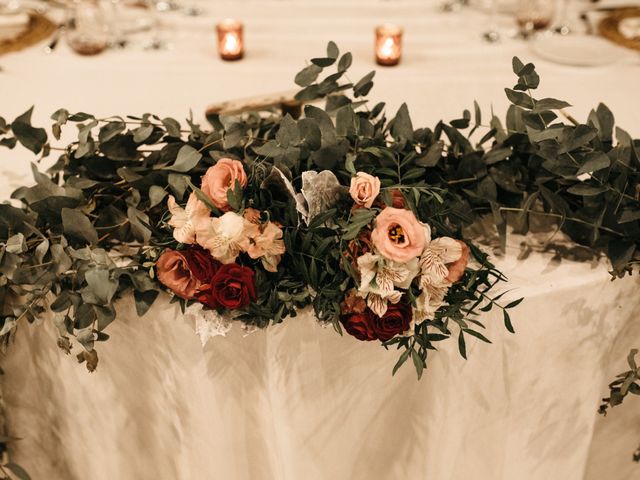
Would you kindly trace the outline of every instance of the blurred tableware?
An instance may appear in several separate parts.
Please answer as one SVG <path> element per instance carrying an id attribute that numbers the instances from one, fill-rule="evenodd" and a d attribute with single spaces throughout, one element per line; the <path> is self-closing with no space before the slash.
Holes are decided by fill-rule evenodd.
<path id="1" fill-rule="evenodd" d="M 569 15 L 571 0 L 561 0 L 561 5 L 557 23 L 555 29 L 554 27 L 554 32 L 560 35 L 567 35 L 573 32 L 573 30 L 571 27 L 569 19 Z"/>
<path id="2" fill-rule="evenodd" d="M 5 10 L 5 14 L 1 14 L 0 18 L 6 26 L 6 30 L 0 26 L 0 54 L 18 51 L 37 44 L 50 37 L 55 31 L 57 27 L 55 23 L 45 16 L 35 11 L 26 11 L 19 13 L 15 12 L 8 14 Z M 25 18 L 23 15 L 26 15 L 26 22 L 24 22 Z"/>
<path id="3" fill-rule="evenodd" d="M 74 5 L 70 12 L 70 18 L 67 23 L 65 35 L 69 47 L 79 54 L 88 56 L 98 54 L 104 51 L 107 47 L 109 43 L 109 27 L 103 11 L 98 1 L 94 0 L 81 0 Z"/>
<path id="4" fill-rule="evenodd" d="M 446 0 L 441 6 L 442 11 L 447 12 L 454 12 L 458 11 L 463 7 L 469 5 L 469 0 Z"/>
<path id="5" fill-rule="evenodd" d="M 403 30 L 400 26 L 391 24 L 379 25 L 375 30 L 375 56 L 377 64 L 384 66 L 393 66 L 399 64 L 402 54 L 402 42 Z"/>
<path id="6" fill-rule="evenodd" d="M 488 29 L 483 33 L 483 37 L 487 42 L 492 43 L 498 42 L 500 39 L 500 35 L 497 24 L 497 10 L 498 6 L 497 4 L 497 0 L 489 0 L 488 9 L 489 18 L 488 21 Z"/>
<path id="7" fill-rule="evenodd" d="M 599 21 L 598 28 L 600 34 L 609 40 L 619 45 L 636 50 L 640 51 L 640 7 L 634 7 L 632 8 L 623 8 L 611 12 Z"/>
<path id="8" fill-rule="evenodd" d="M 555 0 L 519 0 L 516 13 L 516 21 L 520 28 L 520 32 L 525 38 L 538 31 L 546 30 L 550 25 L 554 17 L 556 8 L 556 4 Z"/>
<path id="9" fill-rule="evenodd" d="M 548 36 L 541 36 L 531 43 L 532 50 L 543 59 L 559 64 L 584 67 L 603 66 L 617 62 L 626 57 L 627 53 L 621 48 L 614 45 L 599 37 L 588 35 L 576 34 L 565 36 L 552 35 Z"/>
<path id="10" fill-rule="evenodd" d="M 30 18 L 28 14 L 24 12 L 12 11 L 8 11 L 5 13 L 0 13 L 0 41 L 9 40 L 14 39 L 28 29 Z"/>
<path id="11" fill-rule="evenodd" d="M 240 60 L 244 55 L 244 45 L 243 30 L 244 28 L 242 22 L 232 19 L 225 19 L 217 24 L 216 27 L 218 43 L 218 49 L 220 57 L 224 60 L 229 61 Z"/>
<path id="12" fill-rule="evenodd" d="M 49 41 L 45 46 L 43 50 L 45 54 L 52 54 L 56 48 L 63 33 L 65 25 L 64 23 L 61 23 L 56 29 L 54 33 Z"/>
<path id="13" fill-rule="evenodd" d="M 147 6 L 146 14 L 149 25 L 149 29 L 148 31 L 149 35 L 142 45 L 143 49 L 148 50 L 162 50 L 168 48 L 169 45 L 165 37 L 164 26 L 163 22 L 160 17 L 161 10 L 158 9 L 157 2 L 154 0 L 144 0 L 144 4 Z M 171 10 L 163 10 L 167 12 Z"/>

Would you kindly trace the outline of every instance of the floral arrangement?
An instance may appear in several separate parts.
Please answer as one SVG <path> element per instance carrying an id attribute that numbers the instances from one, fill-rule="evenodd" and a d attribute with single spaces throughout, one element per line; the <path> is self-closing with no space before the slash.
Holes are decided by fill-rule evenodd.
<path id="1" fill-rule="evenodd" d="M 410 358 L 420 377 L 437 343 L 454 337 L 464 358 L 469 335 L 486 342 L 480 313 L 499 308 L 507 330 L 514 332 L 509 311 L 523 299 L 502 303 L 504 292 L 494 293 L 506 278 L 465 232 L 482 217 L 491 219 L 504 246 L 508 220 L 517 232 L 527 234 L 531 217 L 546 217 L 574 241 L 610 258 L 613 278 L 630 274 L 638 263 L 640 204 L 640 142 L 615 125 L 612 112 L 601 103 L 582 124 L 563 111 L 571 105 L 563 101 L 532 96 L 540 80 L 533 64 L 512 60 L 517 83 L 504 91 L 511 103 L 504 123 L 494 115 L 485 123 L 478 105 L 454 119 L 429 128 L 414 128 L 406 104 L 388 119 L 384 103 L 370 105 L 366 98 L 373 85 L 374 71 L 354 83 L 345 76 L 353 58 L 330 41 L 325 56 L 312 59 L 295 77 L 300 101 L 307 103 L 300 119 L 271 110 L 228 116 L 210 115 L 208 127 L 153 115 L 102 118 L 60 109 L 52 115 L 52 137 L 58 141 L 66 124 L 77 126 L 77 140 L 66 146 L 53 146 L 45 129 L 31 125 L 32 108 L 9 123 L 0 117 L 0 146 L 12 148 L 19 143 L 39 157 L 33 167 L 35 185 L 20 187 L 12 195 L 15 204 L 0 203 L 0 337 L 7 343 L 22 320 L 31 322 L 50 309 L 59 332 L 58 345 L 69 354 L 75 341 L 82 347 L 76 357 L 92 372 L 98 364 L 96 343 L 109 339 L 106 329 L 116 318 L 117 299 L 133 294 L 138 314 L 143 316 L 162 292 L 168 292 L 183 309 L 226 328 L 233 322 L 249 329 L 263 328 L 296 316 L 302 308 L 312 308 L 319 322 L 362 341 L 377 341 L 400 352 L 393 373 Z M 43 174 L 37 164 L 55 152 L 58 160 Z M 619 393 L 635 392 L 632 379 Z M 329 66 L 335 70 L 319 78 Z"/>
<path id="2" fill-rule="evenodd" d="M 490 291 L 505 278 L 478 247 L 462 235 L 470 205 L 462 196 L 429 180 L 429 168 L 442 156 L 443 142 L 429 129 L 414 130 L 405 104 L 391 121 L 386 120 L 383 103 L 369 109 L 364 98 L 372 86 L 373 71 L 355 84 L 339 82 L 351 64 L 351 56 L 329 43 L 326 57 L 316 58 L 295 77 L 302 89 L 297 97 L 308 102 L 326 98 L 325 109 L 308 103 L 301 120 L 269 110 L 232 117 L 211 116 L 208 131 L 188 118 L 186 130 L 175 119 L 154 116 L 98 118 L 61 109 L 53 114 L 52 136 L 59 140 L 64 124 L 76 123 L 79 139 L 66 147 L 52 146 L 44 129 L 31 126 L 31 109 L 10 123 L 0 119 L 0 143 L 12 149 L 18 142 L 42 158 L 59 151 L 58 161 L 44 174 L 33 164 L 35 186 L 18 188 L 12 195 L 23 207 L 0 204 L 0 238 L 2 242 L 2 335 L 8 339 L 22 318 L 32 321 L 48 309 L 54 311 L 61 349 L 70 353 L 73 338 L 83 347 L 77 356 L 92 372 L 98 364 L 96 343 L 109 339 L 105 329 L 116 317 L 116 300 L 132 291 L 139 315 L 145 314 L 163 289 L 198 319 L 204 340 L 238 322 L 250 330 L 278 323 L 311 305 L 318 320 L 363 341 L 378 341 L 401 350 L 395 370 L 410 357 L 420 377 L 435 343 L 456 335 L 461 355 L 466 356 L 466 335 L 486 341 L 478 313 L 495 307 L 503 310 L 506 327 L 513 331 L 508 311 L 519 303 L 500 304 Z M 316 82 L 323 69 L 334 65 L 337 71 Z"/>
<path id="3" fill-rule="evenodd" d="M 434 320 L 436 312 L 442 307 L 450 287 L 462 278 L 469 261 L 469 247 L 462 241 L 447 237 L 431 238 L 431 229 L 428 224 L 422 223 L 406 205 L 401 191 L 390 188 L 391 206 L 380 200 L 381 179 L 365 172 L 357 172 L 351 179 L 348 191 L 352 204 L 348 215 L 367 218 L 356 238 L 347 241 L 345 250 L 353 276 L 345 285 L 338 318 L 347 332 L 360 340 L 390 341 L 395 335 L 413 335 L 416 325 L 428 320 Z M 257 300 L 255 278 L 257 270 L 277 274 L 279 264 L 287 250 L 283 238 L 283 225 L 270 216 L 270 212 L 247 207 L 240 212 L 233 211 L 229 197 L 243 198 L 243 189 L 247 186 L 248 178 L 241 161 L 229 158 L 221 158 L 205 172 L 200 188 L 190 194 L 184 208 L 180 207 L 172 195 L 168 197 L 169 226 L 173 227 L 173 237 L 184 249 L 166 248 L 156 262 L 155 268 L 158 280 L 181 299 L 198 301 L 207 308 L 232 312 L 247 307 Z M 318 212 L 328 209 L 334 214 L 325 221 L 335 220 L 339 213 L 331 210 L 340 202 L 348 204 L 347 189 L 331 171 L 302 171 L 304 188 L 296 207 L 311 222 L 315 217 L 308 214 L 310 208 Z M 291 193 L 295 188 L 278 167 L 272 167 Z"/>

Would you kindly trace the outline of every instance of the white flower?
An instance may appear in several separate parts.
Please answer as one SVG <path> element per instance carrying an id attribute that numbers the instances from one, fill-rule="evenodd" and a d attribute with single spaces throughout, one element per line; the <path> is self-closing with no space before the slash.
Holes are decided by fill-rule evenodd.
<path id="1" fill-rule="evenodd" d="M 447 277 L 448 273 L 447 264 L 454 262 L 460 258 L 462 254 L 462 245 L 457 241 L 449 237 L 440 237 L 428 243 L 424 250 L 420 260 L 420 265 L 422 276 L 430 277 L 432 281 L 437 282 Z"/>
<path id="2" fill-rule="evenodd" d="M 199 219 L 196 225 L 196 236 L 198 244 L 209 251 L 213 257 L 222 263 L 226 264 L 233 263 L 241 251 L 240 245 L 243 238 L 244 218 L 233 212 L 228 212 L 220 217 L 212 218 Z"/>
<path id="3" fill-rule="evenodd" d="M 357 261 L 361 276 L 361 282 L 358 295 L 367 300 L 367 306 L 380 317 L 386 313 L 388 301 L 394 304 L 399 302 L 403 294 L 395 288 L 407 289 L 413 280 L 419 272 L 418 261 L 414 259 L 406 264 L 402 264 L 386 260 L 380 255 L 367 253 L 359 257 Z"/>
<path id="4" fill-rule="evenodd" d="M 432 320 L 436 312 L 444 303 L 444 299 L 451 285 L 447 278 L 449 271 L 446 264 L 454 262 L 462 256 L 462 247 L 460 242 L 448 237 L 440 237 L 428 243 L 420 259 L 420 271 L 419 286 L 422 291 L 416 300 L 416 306 L 413 312 L 413 323 L 419 324 L 426 320 Z"/>
<path id="5" fill-rule="evenodd" d="M 206 205 L 202 202 L 192 193 L 190 196 L 184 209 L 179 206 L 173 196 L 169 196 L 167 204 L 171 214 L 171 218 L 168 223 L 170 226 L 174 227 L 173 236 L 179 242 L 187 244 L 192 244 L 196 242 L 195 224 L 199 218 L 205 218 L 209 216 L 209 211 Z"/>

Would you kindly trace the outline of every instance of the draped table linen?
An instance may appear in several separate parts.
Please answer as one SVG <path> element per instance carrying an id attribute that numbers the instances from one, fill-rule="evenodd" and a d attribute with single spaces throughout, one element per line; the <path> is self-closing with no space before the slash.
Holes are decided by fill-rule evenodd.
<path id="1" fill-rule="evenodd" d="M 627 349 L 640 344 L 638 281 L 633 277 L 611 282 L 605 260 L 580 262 L 538 252 L 518 261 L 522 237 L 511 236 L 506 255 L 495 262 L 509 278 L 510 298 L 526 297 L 511 314 L 517 334 L 506 333 L 499 311 L 484 316 L 492 346 L 469 340 L 467 362 L 460 357 L 454 337 L 431 355 L 423 380 L 417 381 L 410 362 L 393 377 L 390 372 L 398 354 L 318 326 L 309 310 L 275 327 L 247 335 L 239 326 L 202 347 L 193 322 L 163 295 L 146 315 L 138 319 L 130 299 L 119 302 L 117 319 L 107 330 L 112 339 L 98 346 L 101 360 L 93 375 L 57 348 L 55 328 L 49 315 L 35 325 L 22 324 L 2 363 L 2 387 L 9 432 L 23 439 L 11 445 L 11 456 L 37 479 L 333 479 L 629 479 L 638 473 L 629 456 L 640 440 L 640 416 L 633 415 L 634 399 L 602 420 L 595 412 L 612 376 L 624 369 Z M 161 17 L 171 49 L 156 52 L 114 51 L 92 58 L 76 57 L 63 44 L 49 57 L 38 48 L 0 58 L 0 114 L 10 120 L 35 103 L 34 124 L 43 125 L 58 107 L 105 116 L 150 112 L 182 119 L 191 107 L 199 119 L 208 103 L 293 88 L 292 78 L 308 58 L 320 55 L 329 39 L 354 54 L 353 81 L 373 69 L 373 26 L 390 20 L 405 27 L 405 53 L 400 67 L 378 69 L 371 100 L 385 100 L 390 116 L 406 100 L 416 127 L 456 118 L 477 99 L 487 116 L 491 105 L 499 116 L 507 109 L 503 88 L 512 86 L 511 56 L 535 62 L 542 79 L 540 94 L 570 101 L 574 117 L 583 119 L 599 100 L 605 102 L 632 136 L 640 135 L 639 59 L 631 55 L 612 66 L 588 69 L 556 65 L 535 58 L 525 42 L 510 39 L 493 46 L 480 41 L 487 17 L 473 9 L 454 14 L 441 13 L 434 1 L 359 2 L 249 1 L 205 4 L 209 12 L 195 19 L 172 13 Z M 241 62 L 224 63 L 216 56 L 213 23 L 228 15 L 245 21 L 247 54 Z M 29 152 L 0 150 L 0 195 L 6 200 L 14 188 L 29 181 Z"/>

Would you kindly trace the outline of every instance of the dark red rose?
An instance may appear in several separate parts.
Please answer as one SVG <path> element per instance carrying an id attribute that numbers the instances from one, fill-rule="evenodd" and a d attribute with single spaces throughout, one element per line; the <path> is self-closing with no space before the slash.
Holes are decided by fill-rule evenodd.
<path id="1" fill-rule="evenodd" d="M 209 284 L 203 285 L 199 290 L 196 295 L 199 301 L 211 308 L 216 308 L 238 309 L 246 306 L 256 299 L 255 280 L 255 274 L 253 270 L 247 267 L 233 263 L 231 264 L 224 264 L 219 267 Z"/>
<path id="2" fill-rule="evenodd" d="M 347 333 L 362 341 L 371 341 L 377 339 L 373 326 L 375 316 L 371 310 L 367 308 L 361 313 L 342 314 L 340 320 L 347 332 Z"/>
<path id="3" fill-rule="evenodd" d="M 373 329 L 378 339 L 382 341 L 386 341 L 408 330 L 410 326 L 412 318 L 412 310 L 410 304 L 402 303 L 396 304 L 389 304 L 387 311 L 382 317 L 374 316 Z"/>
<path id="4" fill-rule="evenodd" d="M 193 246 L 182 252 L 187 262 L 192 275 L 194 277 L 202 283 L 208 285 L 221 265 L 218 261 L 214 259 L 208 251 L 198 246 Z"/>

